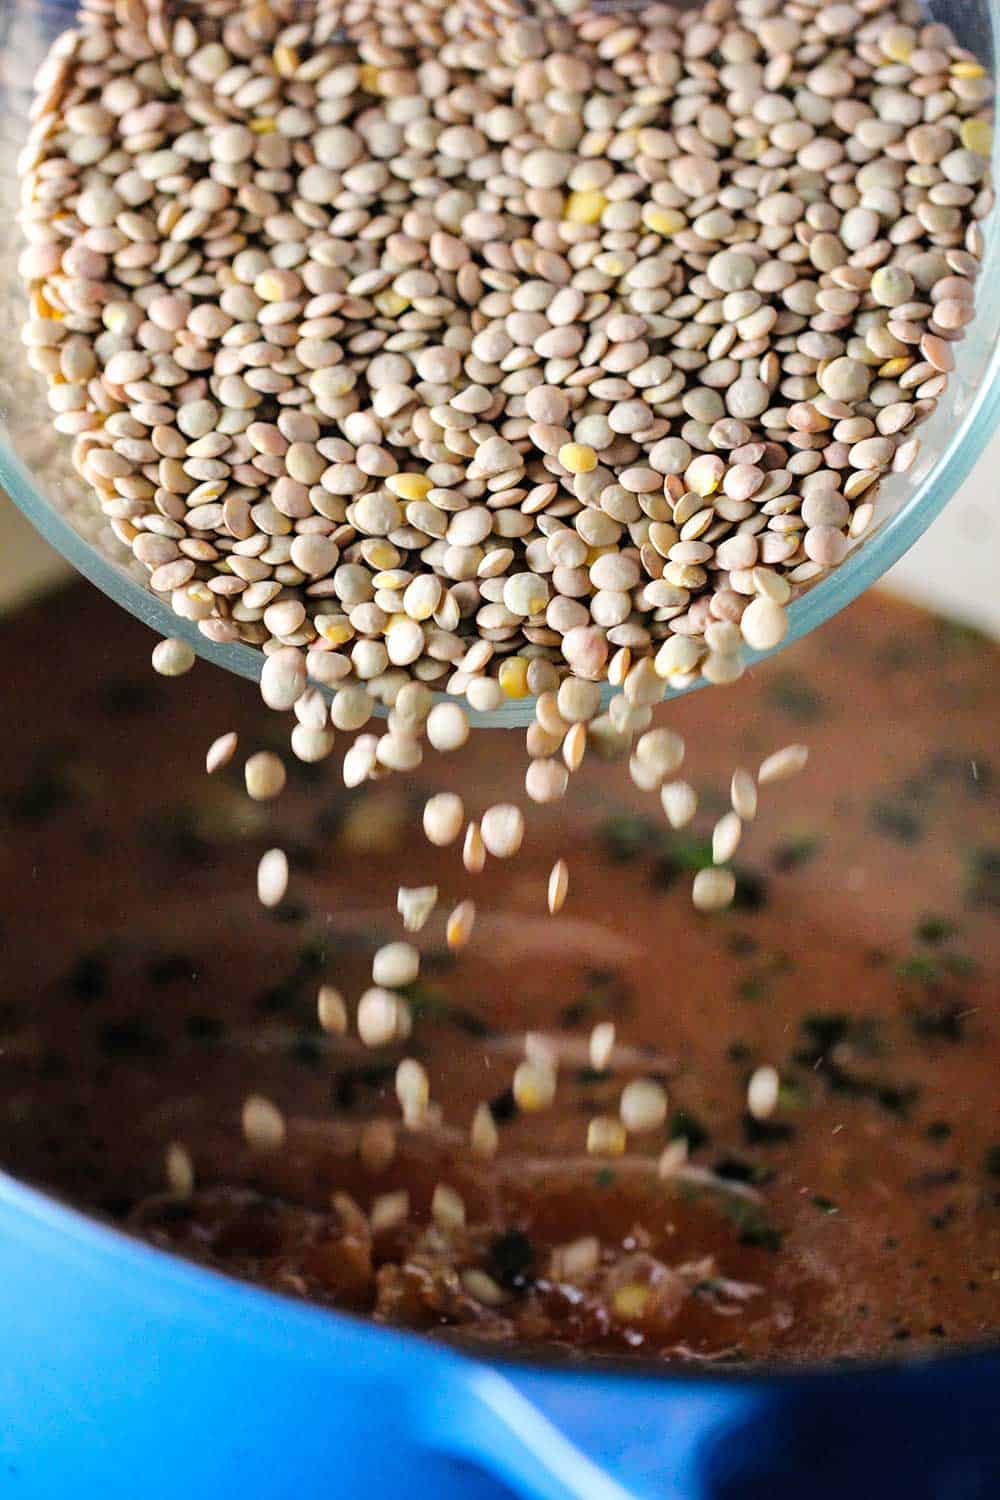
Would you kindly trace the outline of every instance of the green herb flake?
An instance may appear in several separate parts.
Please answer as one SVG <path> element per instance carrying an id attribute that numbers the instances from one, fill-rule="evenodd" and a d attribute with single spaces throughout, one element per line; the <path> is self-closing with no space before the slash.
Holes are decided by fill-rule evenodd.
<path id="1" fill-rule="evenodd" d="M 61 754 L 48 754 L 38 759 L 28 777 L 21 785 L 3 798 L 2 807 L 12 822 L 29 826 L 40 826 L 56 816 L 78 800 L 79 791 L 67 762 Z"/>
<path id="2" fill-rule="evenodd" d="M 824 717 L 825 709 L 824 701 L 806 677 L 787 671 L 776 675 L 768 685 L 766 695 L 768 703 L 786 717 L 798 723 L 816 723 Z"/>
<path id="3" fill-rule="evenodd" d="M 184 1025 L 185 1034 L 193 1041 L 208 1044 L 218 1042 L 224 1037 L 226 1029 L 224 1022 L 218 1017 L 209 1014 L 193 1013 L 185 1018 Z"/>
<path id="4" fill-rule="evenodd" d="M 739 979 L 736 986 L 736 992 L 737 998 L 744 1001 L 755 1002 L 765 998 L 771 983 L 770 978 L 757 973 L 751 973 Z"/>
<path id="5" fill-rule="evenodd" d="M 970 906 L 995 910 L 1000 910 L 1000 847 L 985 846 L 971 851 L 966 857 L 964 883 L 966 900 Z"/>
<path id="6" fill-rule="evenodd" d="M 806 1107 L 809 1102 L 808 1092 L 803 1084 L 799 1081 L 794 1079 L 782 1078 L 779 1089 L 778 1107 L 783 1110 L 797 1110 Z"/>
<path id="7" fill-rule="evenodd" d="M 874 1086 L 874 1096 L 879 1105 L 885 1110 L 902 1118 L 907 1118 L 918 1100 L 920 1091 L 916 1085 L 898 1085 L 890 1083 L 882 1083 Z"/>
<path id="8" fill-rule="evenodd" d="M 732 1195 L 726 1194 L 719 1197 L 719 1208 L 737 1230 L 740 1243 L 776 1253 L 782 1248 L 783 1236 L 768 1220 L 761 1206 L 746 1199 Z"/>
<path id="9" fill-rule="evenodd" d="M 630 862 L 652 851 L 660 841 L 663 835 L 659 826 L 650 819 L 631 813 L 620 813 L 607 819 L 601 829 L 601 838 L 607 857 L 616 862 Z"/>
<path id="10" fill-rule="evenodd" d="M 289 1048 L 289 1056 L 294 1062 L 312 1069 L 316 1069 L 322 1065 L 325 1059 L 323 1049 L 320 1041 L 317 1037 L 304 1033 L 295 1037 Z"/>
<path id="11" fill-rule="evenodd" d="M 146 966 L 146 976 L 150 983 L 156 987 L 161 987 L 177 983 L 190 983 L 198 980 L 198 966 L 194 959 L 184 953 L 168 953 L 150 960 Z"/>
<path id="12" fill-rule="evenodd" d="M 139 1013 L 107 1021 L 97 1029 L 97 1044 L 107 1056 L 133 1059 L 152 1060 L 162 1058 L 169 1049 L 165 1038 L 154 1030 L 147 1018 Z"/>
<path id="13" fill-rule="evenodd" d="M 914 1034 L 924 1039 L 943 1040 L 956 1043 L 963 1041 L 965 1023 L 969 1015 L 969 1008 L 959 1000 L 951 997 L 907 1007 L 907 1017 Z"/>
<path id="14" fill-rule="evenodd" d="M 935 617 L 933 622 L 940 646 L 946 651 L 963 651 L 973 649 L 985 652 L 992 650 L 992 642 L 984 632 L 973 626 L 956 620 L 943 617 Z"/>
<path id="15" fill-rule="evenodd" d="M 717 1176 L 726 1180 L 740 1182 L 748 1185 L 763 1186 L 774 1180 L 777 1174 L 774 1168 L 768 1165 L 753 1163 L 732 1155 L 725 1155 L 715 1162 L 713 1169 Z"/>
<path id="16" fill-rule="evenodd" d="M 585 986 L 581 993 L 560 1012 L 560 1019 L 562 1026 L 575 1027 L 592 1022 L 595 1018 L 621 1014 L 627 1010 L 631 991 L 617 971 L 608 969 L 591 969 L 585 975 Z"/>
<path id="17" fill-rule="evenodd" d="M 680 832 L 675 832 L 665 836 L 667 848 L 665 856 L 675 870 L 682 871 L 697 872 L 713 865 L 711 842 Z"/>
<path id="18" fill-rule="evenodd" d="M 758 1001 L 764 999 L 769 995 L 778 979 L 794 970 L 794 962 L 790 954 L 781 949 L 758 953 L 755 964 L 737 981 L 736 992 L 738 999 L 749 1001 Z"/>
<path id="19" fill-rule="evenodd" d="M 492 1035 L 494 1030 L 474 1011 L 452 1002 L 443 988 L 425 980 L 417 979 L 401 989 L 400 993 L 407 999 L 414 1019 L 452 1025 L 472 1036 L 480 1038 Z"/>
<path id="20" fill-rule="evenodd" d="M 926 914 L 917 922 L 914 935 L 916 940 L 929 946 L 938 946 L 956 935 L 958 929 L 956 923 L 949 918 L 934 914 Z"/>
<path id="21" fill-rule="evenodd" d="M 159 693 L 154 679 L 147 681 L 146 677 L 113 677 L 101 684 L 98 690 L 98 707 L 107 717 L 126 718 L 152 709 L 158 701 Z"/>
<path id="22" fill-rule="evenodd" d="M 408 1003 L 414 1020 L 445 1021 L 450 1013 L 450 1003 L 446 992 L 440 987 L 417 978 L 400 991 Z"/>
<path id="23" fill-rule="evenodd" d="M 793 1139 L 797 1133 L 796 1127 L 788 1121 L 775 1119 L 759 1119 L 746 1111 L 742 1118 L 743 1132 L 748 1145 L 755 1146 L 767 1146 L 784 1144 Z"/>
<path id="24" fill-rule="evenodd" d="M 710 1141 L 710 1133 L 700 1120 L 691 1112 L 681 1107 L 673 1111 L 669 1118 L 667 1135 L 669 1140 L 683 1138 L 687 1140 L 689 1150 L 693 1152 Z"/>
<path id="25" fill-rule="evenodd" d="M 941 978 L 941 966 L 936 958 L 925 954 L 915 954 L 897 962 L 896 971 L 900 979 L 915 981 L 924 985 L 935 985 Z"/>
<path id="26" fill-rule="evenodd" d="M 924 827 L 922 821 L 915 811 L 903 801 L 875 800 L 870 810 L 870 824 L 876 831 L 897 842 L 906 845 L 916 844 L 923 837 Z"/>
<path id="27" fill-rule="evenodd" d="M 99 950 L 91 953 L 81 955 L 74 964 L 68 977 L 68 985 L 74 997 L 82 1005 L 89 1005 L 103 1000 L 108 995 L 111 979 L 111 966 L 107 955 Z"/>
<path id="28" fill-rule="evenodd" d="M 823 839 L 820 834 L 812 832 L 802 832 L 788 837 L 775 846 L 772 855 L 772 863 L 775 869 L 782 873 L 788 873 L 800 868 L 811 861 L 819 852 L 823 844 Z"/>

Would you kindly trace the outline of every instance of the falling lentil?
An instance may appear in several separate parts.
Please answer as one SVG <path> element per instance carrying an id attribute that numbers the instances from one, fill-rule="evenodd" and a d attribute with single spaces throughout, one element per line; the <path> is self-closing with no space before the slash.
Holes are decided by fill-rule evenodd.
<path id="1" fill-rule="evenodd" d="M 738 813 L 730 812 L 719 819 L 713 830 L 712 839 L 712 850 L 713 860 L 716 865 L 726 864 L 731 860 L 741 841 L 743 825 Z"/>
<path id="2" fill-rule="evenodd" d="M 372 1202 L 369 1219 L 373 1236 L 398 1228 L 407 1221 L 410 1211 L 409 1193 L 403 1188 L 392 1192 L 376 1196 Z"/>
<path id="3" fill-rule="evenodd" d="M 264 854 L 259 862 L 257 876 L 257 887 L 259 902 L 266 907 L 274 907 L 279 905 L 284 898 L 287 888 L 289 876 L 288 860 L 283 850 L 271 849 Z"/>
<path id="4" fill-rule="evenodd" d="M 613 1056 L 616 1038 L 616 1029 L 613 1022 L 601 1022 L 594 1026 L 589 1039 L 588 1047 L 590 1062 L 593 1068 L 602 1072 L 606 1070 Z"/>
<path id="5" fill-rule="evenodd" d="M 463 843 L 462 858 L 463 865 L 468 872 L 474 874 L 481 873 L 485 867 L 486 857 L 486 848 L 482 835 L 479 823 L 472 820 L 467 827 Z"/>
<path id="6" fill-rule="evenodd" d="M 693 903 L 698 910 L 708 912 L 721 910 L 731 905 L 735 895 L 735 878 L 731 871 L 717 867 L 701 869 L 695 875 L 692 890 Z"/>
<path id="7" fill-rule="evenodd" d="M 464 818 L 464 808 L 461 798 L 451 793 L 439 793 L 429 798 L 423 809 L 423 828 L 428 841 L 438 847 L 445 847 L 453 843 L 460 835 Z"/>
<path id="8" fill-rule="evenodd" d="M 252 1150 L 263 1153 L 271 1153 L 280 1150 L 286 1139 L 286 1124 L 283 1114 L 270 1100 L 258 1095 L 251 1095 L 245 1100 L 242 1111 L 242 1126 L 244 1138 Z"/>
<path id="9" fill-rule="evenodd" d="M 547 901 L 549 912 L 554 915 L 560 911 L 564 905 L 567 897 L 569 885 L 569 872 L 566 860 L 560 859 L 553 866 L 549 876 L 547 891 Z"/>
<path id="10" fill-rule="evenodd" d="M 475 904 L 470 900 L 463 900 L 453 910 L 447 920 L 446 929 L 446 938 L 449 948 L 459 949 L 465 946 L 470 939 L 476 916 Z"/>
<path id="11" fill-rule="evenodd" d="M 688 825 L 696 814 L 698 802 L 697 793 L 686 781 L 673 781 L 664 784 L 660 790 L 661 803 L 668 822 L 673 829 L 678 830 Z"/>
<path id="12" fill-rule="evenodd" d="M 659 1156 L 658 1163 L 658 1175 L 661 1180 L 668 1181 L 675 1177 L 688 1160 L 689 1149 L 687 1140 L 681 1136 L 670 1141 Z"/>
<path id="13" fill-rule="evenodd" d="M 552 1066 L 544 1060 L 525 1060 L 519 1064 L 515 1071 L 512 1088 L 515 1100 L 519 1108 L 529 1113 L 540 1111 L 549 1107 L 554 1100 L 557 1084 L 557 1076 Z"/>
<path id="14" fill-rule="evenodd" d="M 376 985 L 396 989 L 402 988 L 411 983 L 417 978 L 420 966 L 420 955 L 417 949 L 407 942 L 394 942 L 381 947 L 374 956 L 372 967 L 372 978 Z"/>
<path id="15" fill-rule="evenodd" d="M 190 1151 L 180 1142 L 170 1142 L 166 1148 L 164 1160 L 164 1170 L 169 1192 L 181 1200 L 191 1197 L 195 1184 L 195 1173 Z"/>
<path id="16" fill-rule="evenodd" d="M 438 888 L 434 886 L 411 888 L 399 887 L 397 897 L 397 908 L 406 930 L 410 932 L 420 931 L 425 925 L 436 905 L 438 897 Z"/>
<path id="17" fill-rule="evenodd" d="M 480 1103 L 475 1110 L 470 1131 L 470 1148 L 473 1156 L 481 1160 L 489 1160 L 495 1156 L 499 1148 L 499 1133 L 488 1103 Z"/>
<path id="18" fill-rule="evenodd" d="M 412 1128 L 419 1128 L 425 1115 L 430 1096 L 429 1082 L 423 1065 L 413 1058 L 405 1058 L 399 1063 L 395 1077 L 396 1094 L 402 1110 L 405 1123 Z"/>
<path id="19" fill-rule="evenodd" d="M 756 817 L 758 802 L 757 787 L 753 775 L 739 767 L 733 774 L 730 791 L 732 810 L 743 822 L 751 821 Z"/>
<path id="20" fill-rule="evenodd" d="M 364 992 L 358 1003 L 357 1024 L 359 1038 L 366 1047 L 373 1048 L 384 1047 L 397 1040 L 406 1030 L 403 1020 L 405 1002 L 388 989 L 375 985 Z"/>
<path id="21" fill-rule="evenodd" d="M 805 744 L 793 744 L 771 754 L 761 764 L 758 771 L 758 783 L 764 785 L 787 778 L 800 772 L 808 762 L 809 750 Z"/>
<path id="22" fill-rule="evenodd" d="M 338 989 L 329 985 L 322 985 L 317 994 L 317 1014 L 320 1025 L 325 1032 L 336 1035 L 345 1035 L 348 1028 L 348 1016 L 344 997 Z"/>
<path id="23" fill-rule="evenodd" d="M 620 1117 L 627 1131 L 631 1133 L 645 1133 L 659 1128 L 665 1122 L 668 1102 L 666 1090 L 653 1079 L 634 1079 L 628 1083 L 622 1091 L 619 1107 Z"/>
<path id="24" fill-rule="evenodd" d="M 187 641 L 177 638 L 165 638 L 157 643 L 153 650 L 151 659 L 154 670 L 161 675 L 169 677 L 177 677 L 186 674 L 194 665 L 196 659 L 194 650 Z"/>
<path id="25" fill-rule="evenodd" d="M 780 1089 L 780 1078 L 777 1070 L 769 1064 L 756 1069 L 750 1078 L 747 1090 L 747 1107 L 750 1113 L 755 1119 L 762 1120 L 771 1116 L 777 1107 Z"/>
<path id="26" fill-rule="evenodd" d="M 608 1116 L 598 1116 L 591 1119 L 588 1124 L 586 1140 L 587 1150 L 589 1154 L 601 1157 L 616 1157 L 622 1155 L 626 1149 L 627 1139 L 626 1128 L 620 1119 Z"/>
<path id="27" fill-rule="evenodd" d="M 260 801 L 271 800 L 279 796 L 285 786 L 287 777 L 284 765 L 280 758 L 272 752 L 262 751 L 250 756 L 245 764 L 244 773 L 247 793 L 253 800 Z"/>
<path id="28" fill-rule="evenodd" d="M 432 1196 L 431 1213 L 437 1227 L 447 1233 L 464 1228 L 466 1220 L 466 1211 L 464 1202 L 458 1192 L 447 1184 L 439 1183 L 435 1188 Z"/>
<path id="29" fill-rule="evenodd" d="M 234 732 L 229 732 L 214 740 L 206 754 L 206 772 L 211 775 L 225 768 L 233 758 L 238 745 L 238 735 Z"/>
<path id="30" fill-rule="evenodd" d="M 484 811 L 480 823 L 480 831 L 486 852 L 496 858 L 507 859 L 516 854 L 521 846 L 524 833 L 524 818 L 520 809 L 512 804 L 498 804 Z"/>

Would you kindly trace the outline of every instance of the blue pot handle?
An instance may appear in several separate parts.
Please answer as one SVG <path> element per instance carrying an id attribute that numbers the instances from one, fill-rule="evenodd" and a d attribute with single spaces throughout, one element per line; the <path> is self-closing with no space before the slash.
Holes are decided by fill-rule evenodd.
<path id="1" fill-rule="evenodd" d="M 705 1500 L 703 1455 L 724 1430 L 747 1419 L 756 1400 L 749 1390 L 706 1383 L 616 1375 L 605 1382 L 590 1371 L 510 1365 L 503 1369 L 471 1363 L 428 1396 L 417 1416 L 422 1438 L 436 1448 L 486 1471 L 522 1500 Z"/>

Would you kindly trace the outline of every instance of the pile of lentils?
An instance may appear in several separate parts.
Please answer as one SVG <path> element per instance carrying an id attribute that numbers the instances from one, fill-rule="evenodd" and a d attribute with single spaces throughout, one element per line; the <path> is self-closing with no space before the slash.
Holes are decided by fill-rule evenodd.
<path id="1" fill-rule="evenodd" d="M 73 437 L 75 465 L 158 592 L 214 642 L 248 641 L 287 664 L 283 674 L 336 688 L 332 725 L 352 728 L 411 681 L 467 697 L 477 710 L 550 688 L 562 676 L 626 683 L 634 663 L 649 658 L 662 685 L 736 677 L 742 642 L 765 650 L 783 639 L 789 598 L 835 565 L 870 524 L 879 479 L 914 462 L 917 428 L 942 395 L 973 306 L 989 192 L 991 80 L 944 26 L 924 24 L 913 0 L 711 0 L 697 10 L 565 3 L 527 17 L 509 0 L 329 5 L 304 22 L 290 0 L 246 5 L 216 0 L 177 20 L 142 0 L 92 0 L 40 70 L 32 133 L 20 159 L 29 359 L 48 376 L 55 428 Z"/>
<path id="2" fill-rule="evenodd" d="M 697 8 L 544 0 L 528 15 L 512 0 L 321 1 L 305 20 L 294 0 L 215 0 L 175 18 L 153 0 L 89 0 L 43 66 L 21 166 L 28 360 L 47 377 L 55 429 L 72 437 L 75 467 L 156 591 L 213 643 L 246 642 L 263 650 L 262 695 L 274 710 L 294 711 L 293 754 L 322 761 L 340 731 L 356 734 L 342 761 L 347 785 L 419 766 L 424 744 L 455 752 L 470 733 L 467 713 L 534 696 L 525 793 L 537 803 L 558 799 L 587 752 L 630 756 L 631 774 L 679 828 L 696 812 L 678 735 L 649 723 L 665 689 L 738 678 L 744 648 L 771 649 L 786 636 L 788 601 L 838 563 L 872 524 L 880 479 L 910 468 L 972 318 L 989 192 L 992 84 L 981 64 L 911 0 L 711 0 Z M 792 745 L 733 779 L 731 809 L 713 831 L 714 866 L 695 878 L 695 905 L 718 910 L 733 899 L 732 855 L 763 783 L 802 768 L 806 748 Z M 523 811 L 503 803 L 468 821 L 459 797 L 443 792 L 428 802 L 423 826 L 435 845 L 459 841 L 470 874 L 519 850 Z M 413 980 L 420 955 L 405 942 L 380 955 L 356 1025 L 370 1046 L 406 1037 L 411 1022 L 398 990 Z M 556 1088 L 553 1057 L 536 1044 L 514 1078 L 521 1107 L 544 1108 Z M 624 1130 L 663 1113 L 650 1089 L 616 1121 L 591 1122 L 592 1150 L 624 1149 Z M 407 1121 L 426 1117 L 430 1086 L 420 1063 L 405 1058 L 396 1083 Z M 262 751 L 245 763 L 250 795 L 273 798 L 286 780 L 281 758 Z M 272 848 L 257 871 L 261 902 L 278 905 L 289 883 L 286 855 Z M 401 888 L 398 909 L 410 933 L 428 921 L 437 891 Z M 169 639 L 153 653 L 157 669 L 178 676 L 194 659 L 186 641 Z M 446 922 L 453 948 L 469 940 L 476 907 L 463 900 Z M 324 986 L 319 1018 L 331 1032 L 348 1025 L 343 997 Z M 247 1130 L 274 1141 L 273 1105 L 254 1100 Z M 569 872 L 560 860 L 548 885 L 552 912 L 566 901 Z M 210 747 L 208 771 L 220 770 L 237 750 L 231 733 Z M 756 1113 L 773 1108 L 774 1079 L 766 1069 L 751 1100 Z M 494 1136 L 480 1111 L 472 1141 L 486 1155 Z M 606 1063 L 615 1041 L 602 1033 L 592 1049 Z"/>

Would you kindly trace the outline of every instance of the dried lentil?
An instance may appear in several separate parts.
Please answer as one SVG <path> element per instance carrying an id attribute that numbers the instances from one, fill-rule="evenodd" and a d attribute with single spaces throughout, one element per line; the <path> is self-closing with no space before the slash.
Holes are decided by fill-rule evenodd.
<path id="1" fill-rule="evenodd" d="M 126 511 L 133 550 L 151 582 L 209 638 L 266 647 L 261 692 L 276 710 L 293 706 L 325 651 L 350 647 L 332 724 L 360 728 L 382 660 L 411 672 L 436 670 L 435 641 L 502 640 L 506 649 L 469 670 L 463 689 L 485 707 L 528 692 L 528 646 L 558 673 L 600 681 L 614 649 L 653 654 L 668 681 L 700 670 L 714 683 L 738 676 L 735 651 L 704 649 L 708 620 L 692 606 L 727 595 L 730 580 L 761 561 L 795 593 L 845 556 L 851 503 L 909 460 L 917 411 L 903 400 L 875 434 L 840 437 L 840 426 L 876 416 L 873 362 L 918 352 L 929 374 L 914 385 L 936 402 L 972 310 L 977 218 L 988 210 L 989 84 L 941 27 L 922 50 L 908 0 L 880 2 L 878 20 L 840 25 L 841 6 L 785 30 L 753 0 L 738 0 L 730 14 L 683 23 L 698 40 L 662 64 L 658 12 L 573 13 L 572 84 L 523 108 L 521 71 L 472 59 L 467 47 L 505 49 L 503 18 L 443 11 L 444 49 L 418 17 L 393 17 L 401 44 L 391 68 L 355 61 L 370 45 L 363 13 L 347 15 L 332 45 L 318 17 L 297 27 L 294 46 L 240 39 L 253 82 L 227 93 L 231 56 L 215 11 L 187 20 L 186 64 L 154 87 L 142 58 L 159 17 L 130 16 L 124 55 L 107 7 L 86 8 L 49 103 L 45 129 L 24 160 L 25 281 L 37 309 L 24 340 L 50 374 L 56 422 L 75 435 L 75 463 L 110 517 Z M 730 63 L 725 96 L 689 126 L 691 100 L 704 94 L 708 53 L 738 58 L 763 25 L 780 38 L 762 87 L 750 62 Z M 806 458 L 849 505 L 834 523 L 808 524 L 794 480 Z M 735 622 L 755 650 L 783 639 L 785 599 L 762 589 Z M 458 748 L 464 733 L 454 704 L 425 727 L 435 748 Z M 532 20 L 531 56 L 541 55 L 567 22 L 546 15 Z M 327 750 L 323 724 L 296 735 L 306 760 Z M 763 532 L 742 531 L 733 504 L 767 516 Z M 188 647 L 157 650 L 167 672 L 189 662 Z M 297 101 L 271 119 L 259 110 L 290 87 Z M 632 114 L 643 168 L 633 177 L 610 164 L 633 160 Z M 158 121 L 149 145 L 132 123 L 148 108 Z M 115 438 L 119 414 L 153 439 Z M 391 735 L 379 764 L 409 759 Z M 101 158 L 136 164 L 106 181 Z M 477 126 L 455 104 L 472 86 Z M 119 115 L 102 103 L 109 91 L 131 101 Z M 177 542 L 157 534 L 163 513 L 178 527 Z M 419 82 L 427 66 L 439 80 L 429 95 Z M 503 280 L 482 300 L 483 275 Z"/>

